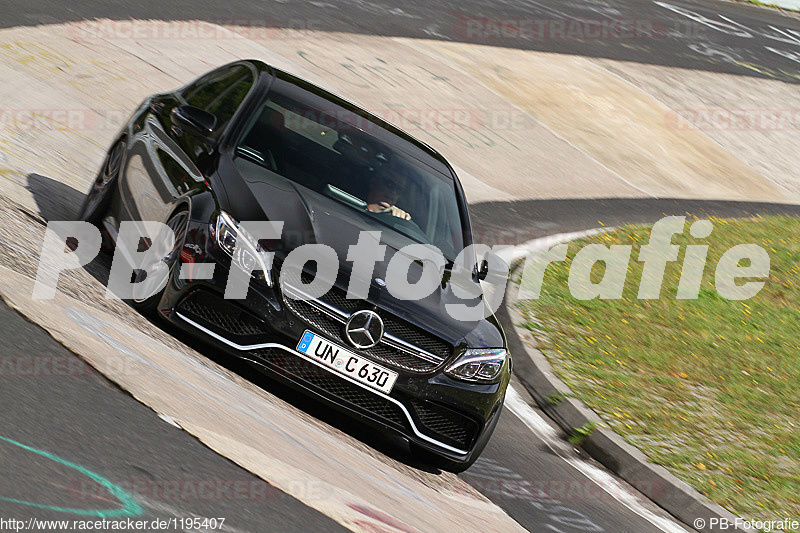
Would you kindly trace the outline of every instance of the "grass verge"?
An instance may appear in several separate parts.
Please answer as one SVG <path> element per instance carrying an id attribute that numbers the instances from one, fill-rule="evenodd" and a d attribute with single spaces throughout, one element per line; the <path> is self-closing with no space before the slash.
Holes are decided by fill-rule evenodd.
<path id="1" fill-rule="evenodd" d="M 800 518 L 800 274 L 800 220 L 786 216 L 746 220 L 712 220 L 715 229 L 707 239 L 693 239 L 688 232 L 673 237 L 673 244 L 682 245 L 678 260 L 667 265 L 660 299 L 637 300 L 643 263 L 637 261 L 639 248 L 649 240 L 650 227 L 632 226 L 571 243 L 566 262 L 553 263 L 547 268 L 540 298 L 518 303 L 530 329 L 561 379 L 618 434 L 700 492 L 739 515 L 753 519 Z M 568 279 L 572 259 L 583 246 L 592 243 L 633 246 L 622 299 L 578 301 L 569 294 Z M 747 243 L 759 244 L 768 252 L 771 262 L 770 275 L 760 293 L 747 301 L 728 301 L 714 289 L 714 273 L 719 257 L 731 247 Z M 686 244 L 710 245 L 698 300 L 675 299 Z M 597 263 L 592 273 L 593 283 L 601 280 L 605 265 Z"/>

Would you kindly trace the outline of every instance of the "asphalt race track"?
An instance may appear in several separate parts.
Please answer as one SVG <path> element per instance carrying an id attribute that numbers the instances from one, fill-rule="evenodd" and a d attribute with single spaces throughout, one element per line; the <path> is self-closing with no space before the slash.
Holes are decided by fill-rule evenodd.
<path id="1" fill-rule="evenodd" d="M 266 482 L 211 449 L 122 390 L 53 339 L 50 334 L 2 303 L 0 307 L 0 428 L 0 518 L 97 518 L 122 504 L 113 486 L 132 494 L 137 520 L 225 517 L 224 531 L 337 531 L 343 526 L 308 503 L 331 496 L 326 486 L 295 486 L 291 495 Z M 485 2 L 410 1 L 397 8 L 382 0 L 333 0 L 313 3 L 180 0 L 169 2 L 80 1 L 75 4 L 33 0 L 23 3 L 0 2 L 0 27 L 32 26 L 96 18 L 185 20 L 198 19 L 216 23 L 260 20 L 276 27 L 474 43 L 731 74 L 791 84 L 800 83 L 800 19 L 746 5 L 706 0 L 697 2 L 573 1 L 502 0 L 491 5 Z M 630 488 L 601 487 L 607 478 L 592 474 L 603 470 L 570 446 L 531 429 L 539 416 L 535 406 L 524 410 L 507 408 L 482 459 L 461 477 L 528 531 L 581 532 L 688 531 Z M 778 203 L 668 198 L 578 198 L 573 192 L 562 199 L 474 202 L 471 211 L 475 228 L 502 228 L 513 244 L 547 235 L 629 223 L 651 222 L 665 215 L 732 216 L 779 213 L 800 214 L 800 206 Z M 466 20 L 599 19 L 610 16 L 652 22 L 663 37 L 636 42 L 535 39 L 466 33 Z M 192 349 L 331 428 L 332 434 L 346 435 L 366 444 L 372 453 L 421 471 L 419 477 L 440 475 L 412 462 L 404 442 L 377 435 L 356 421 L 338 415 L 195 340 L 167 330 Z M 85 192 L 39 176 L 29 176 L 29 186 L 40 213 L 27 214 L 36 222 L 72 217 Z M 402 524 L 372 512 L 366 525 L 381 531 L 410 531 Z M 102 258 L 92 265 L 90 274 L 101 282 L 109 267 Z M 523 403 L 534 404 L 518 384 L 511 384 Z M 40 372 L 25 373 L 33 365 L 41 365 Z M 445 530 L 448 516 L 440 517 Z"/>
<path id="2" fill-rule="evenodd" d="M 0 396 L 5 407 L 0 415 L 3 437 L 36 449 L 50 452 L 116 482 L 118 486 L 138 496 L 144 512 L 136 518 L 147 520 L 177 516 L 228 517 L 233 531 L 261 531 L 267 518 L 276 530 L 294 530 L 300 523 L 315 530 L 337 531 L 344 529 L 335 522 L 219 456 L 188 434 L 162 420 L 149 409 L 112 384 L 79 358 L 54 341 L 42 330 L 2 304 L 0 315 L 4 330 L 15 333 L 0 340 L 0 354 L 5 374 Z M 75 518 L 98 518 L 97 514 L 67 516 L 51 507 L 65 507 L 86 510 L 113 509 L 118 505 L 108 490 L 83 474 L 53 461 L 38 460 L 32 452 L 4 440 L 0 444 L 3 469 L 0 493 L 46 507 L 36 508 L 0 501 L 3 517 L 54 519 Z M 12 368 L 21 370 L 15 377 L 8 377 Z M 34 372 L 36 365 L 49 370 Z"/>
<path id="3" fill-rule="evenodd" d="M 263 3 L 235 1 L 222 5 L 211 0 L 162 2 L 82 1 L 77 5 L 54 5 L 46 0 L 32 0 L 23 7 L 16 6 L 3 9 L 2 26 L 45 24 L 95 18 L 125 19 L 129 18 L 174 20 L 199 19 L 217 23 L 258 20 L 269 26 L 376 35 L 462 41 L 543 51 L 735 73 L 745 75 L 766 76 L 794 83 L 800 82 L 796 74 L 798 57 L 787 44 L 797 40 L 797 35 L 777 31 L 787 25 L 786 17 L 746 5 L 706 0 L 691 2 L 679 1 L 661 2 L 672 9 L 649 2 L 634 0 L 609 1 L 585 0 L 566 2 L 549 2 L 545 0 L 507 0 L 492 3 L 470 0 L 459 2 L 413 0 L 398 6 L 385 0 L 334 0 L 310 4 L 278 1 Z M 533 19 L 600 20 L 610 17 L 633 21 L 648 21 L 659 35 L 658 39 L 637 41 L 633 47 L 624 42 L 571 39 L 521 39 L 512 32 L 499 33 L 486 24 L 472 33 L 467 30 L 465 20 L 486 19 L 499 22 Z M 678 15 L 679 10 L 692 11 L 694 19 Z M 736 23 L 720 19 L 717 15 L 721 10 Z M 711 26 L 724 30 L 716 32 Z M 781 50 L 771 52 L 767 47 Z"/>
<path id="4" fill-rule="evenodd" d="M 3 405 L 14 405 L 15 409 L 5 409 L 0 416 L 5 437 L 41 450 L 48 451 L 112 480 L 135 496 L 144 510 L 136 519 L 146 520 L 188 517 L 226 517 L 227 531 L 336 531 L 339 525 L 206 448 L 193 437 L 172 426 L 112 384 L 49 337 L 46 333 L 3 304 L 0 308 L 3 327 L 15 331 L 14 341 L 2 343 L 0 355 L 7 373 L 11 366 L 24 369 L 0 390 Z M 492 442 L 477 466 L 461 476 L 493 500 L 531 532 L 544 524 L 552 531 L 656 531 L 660 530 L 610 497 L 557 456 L 510 412 L 505 413 Z M 118 504 L 108 491 L 70 469 L 31 460 L 31 453 L 6 442 L 0 442 L 4 467 L 0 493 L 44 505 L 82 509 L 115 508 Z M 378 436 L 354 421 L 333 414 L 296 393 L 206 348 L 203 352 L 289 402 L 399 461 L 411 461 L 402 442 Z M 2 515 L 22 518 L 63 519 L 63 514 L 49 508 L 35 509 L 0 501 Z M 37 364 L 53 371 L 26 376 L 24 370 Z M 66 377 L 59 369 L 70 368 Z M 308 491 L 321 490 L 309 485 Z"/>

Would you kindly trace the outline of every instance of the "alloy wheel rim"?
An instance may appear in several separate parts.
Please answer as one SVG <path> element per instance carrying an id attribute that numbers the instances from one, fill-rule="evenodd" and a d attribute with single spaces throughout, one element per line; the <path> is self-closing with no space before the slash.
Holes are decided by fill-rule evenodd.
<path id="1" fill-rule="evenodd" d="M 175 241 L 173 246 L 169 251 L 165 251 L 158 250 L 155 254 L 158 259 L 152 263 L 150 268 L 140 269 L 139 268 L 134 279 L 135 284 L 133 290 L 133 301 L 140 304 L 155 295 L 152 287 L 160 281 L 158 277 L 149 274 L 159 262 L 167 265 L 169 274 L 175 262 L 183 245 L 187 227 L 187 220 L 188 216 L 185 211 L 171 218 L 167 225 L 175 235 Z M 137 296 L 137 293 L 149 295 L 145 297 Z M 161 243 L 155 242 L 152 246 L 157 246 Z"/>

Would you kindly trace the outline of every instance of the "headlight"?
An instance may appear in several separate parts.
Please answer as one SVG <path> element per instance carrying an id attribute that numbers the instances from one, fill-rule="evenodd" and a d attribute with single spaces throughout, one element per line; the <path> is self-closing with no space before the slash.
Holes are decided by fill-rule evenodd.
<path id="1" fill-rule="evenodd" d="M 496 382 L 508 357 L 508 352 L 504 349 L 468 349 L 460 358 L 446 369 L 445 373 L 451 377 L 461 380 L 484 383 L 489 383 Z"/>
<path id="2" fill-rule="evenodd" d="M 236 264 L 243 270 L 251 273 L 251 277 L 265 282 L 268 286 L 272 288 L 271 263 L 269 254 L 248 232 L 241 227 L 235 219 L 222 210 L 218 215 L 214 229 L 218 246 L 229 255 Z"/>

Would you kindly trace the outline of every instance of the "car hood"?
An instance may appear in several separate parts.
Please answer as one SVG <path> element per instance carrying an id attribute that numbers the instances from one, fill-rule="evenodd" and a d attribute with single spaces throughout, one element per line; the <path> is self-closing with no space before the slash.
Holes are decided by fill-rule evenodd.
<path id="1" fill-rule="evenodd" d="M 395 297 L 376 279 L 385 280 L 387 267 L 392 258 L 406 245 L 415 242 L 350 207 L 275 174 L 267 179 L 249 179 L 239 176 L 241 180 L 235 192 L 226 186 L 228 198 L 237 197 L 236 209 L 230 213 L 240 220 L 259 220 L 284 221 L 281 241 L 262 242 L 279 257 L 284 257 L 295 248 L 305 244 L 319 243 L 332 247 L 339 259 L 339 269 L 336 284 L 346 291 L 352 271 L 352 263 L 347 260 L 349 247 L 357 243 L 360 232 L 382 230 L 381 243 L 387 245 L 384 260 L 375 263 L 366 307 L 372 304 L 424 329 L 432 332 L 454 346 L 465 345 L 471 347 L 504 347 L 504 340 L 502 332 L 494 316 L 481 320 L 463 321 L 452 318 L 444 306 L 451 304 L 476 305 L 477 299 L 467 300 L 458 297 L 447 271 L 444 276 L 445 282 L 439 284 L 432 294 L 420 300 L 402 300 Z M 422 261 L 413 261 L 409 271 L 408 280 L 419 280 L 422 272 Z"/>

